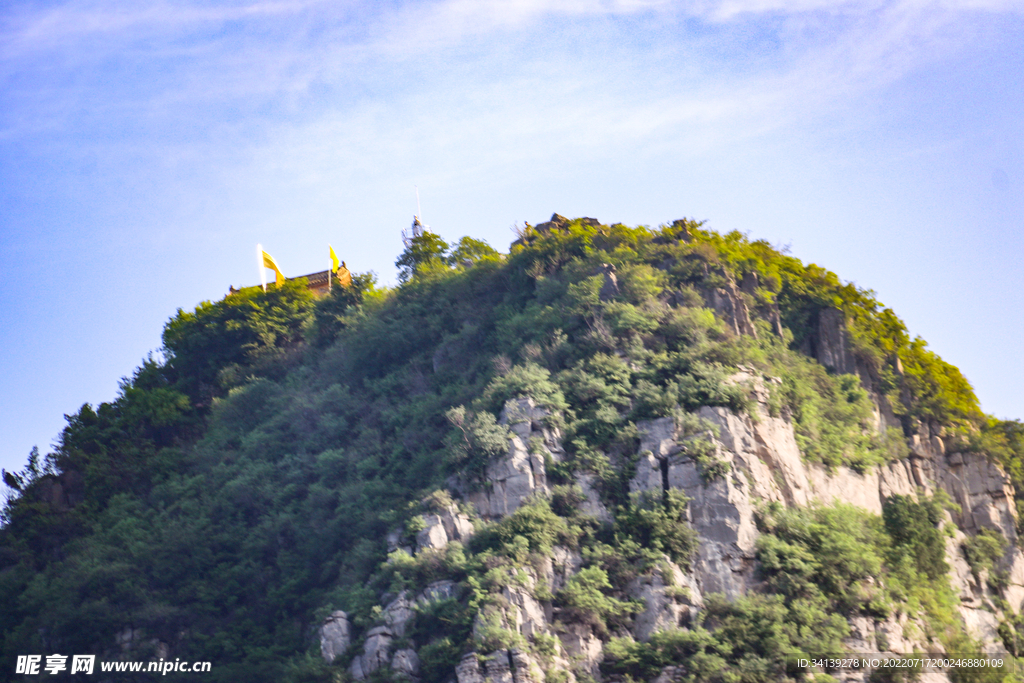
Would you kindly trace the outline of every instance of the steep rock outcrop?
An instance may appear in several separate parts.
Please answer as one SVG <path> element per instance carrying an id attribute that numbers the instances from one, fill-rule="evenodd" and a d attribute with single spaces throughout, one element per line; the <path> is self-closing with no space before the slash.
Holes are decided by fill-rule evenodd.
<path id="1" fill-rule="evenodd" d="M 545 423 L 551 412 L 528 398 L 508 400 L 502 411 L 499 423 L 508 426 L 512 434 L 507 455 L 497 458 L 488 464 L 482 488 L 466 484 L 460 487 L 471 490 L 465 495 L 476 507 L 482 517 L 491 519 L 503 517 L 513 512 L 533 494 L 546 494 L 548 490 L 544 458 L 549 457 L 556 462 L 561 460 L 564 454 L 558 429 L 550 427 Z"/>
<path id="2" fill-rule="evenodd" d="M 346 612 L 340 610 L 332 612 L 330 616 L 326 618 L 319 630 L 321 654 L 326 663 L 330 664 L 346 652 L 351 644 L 351 629 Z"/>
<path id="3" fill-rule="evenodd" d="M 474 623 L 474 635 L 481 637 L 489 621 L 496 613 L 503 627 L 526 638 L 530 638 L 538 634 L 547 634 L 551 615 L 551 604 L 543 604 L 534 597 L 537 581 L 533 569 L 527 568 L 521 573 L 521 581 L 503 587 L 501 593 L 502 598 L 501 605 L 488 606 L 476 616 Z"/>
<path id="4" fill-rule="evenodd" d="M 947 443 L 938 427 L 923 425 L 910 442 L 910 457 L 859 473 L 847 467 L 828 468 L 803 461 L 788 415 L 770 415 L 768 386 L 775 381 L 744 368 L 728 381 L 746 386 L 756 403 L 755 416 L 738 414 L 725 407 L 704 407 L 695 412 L 707 428 L 702 434 L 684 433 L 670 417 L 638 422 L 640 456 L 629 488 L 634 491 L 681 489 L 689 499 L 688 514 L 700 543 L 689 574 L 670 564 L 636 578 L 627 586 L 626 595 L 643 603 L 631 624 L 633 638 L 643 642 L 659 631 L 687 626 L 703 606 L 703 596 L 714 591 L 734 599 L 757 587 L 755 555 L 758 532 L 755 513 L 765 500 L 793 506 L 844 502 L 880 515 L 888 497 L 929 495 L 942 488 L 961 507 L 948 518 L 962 528 L 945 541 L 952 585 L 961 593 L 960 613 L 969 634 L 985 641 L 993 652 L 1001 652 L 997 630 L 1001 614 L 992 607 L 1003 596 L 1015 611 L 1024 599 L 1024 556 L 1016 546 L 1016 518 L 1009 478 L 983 455 L 947 451 Z M 504 587 L 488 614 L 498 613 L 502 626 L 529 641 L 543 635 L 557 635 L 556 655 L 543 666 L 599 677 L 604 644 L 587 623 L 562 623 L 551 604 L 535 598 L 541 585 L 556 594 L 584 563 L 578 552 L 558 546 L 534 568 L 525 568 L 523 581 Z M 490 464 L 484 488 L 464 493 L 485 518 L 498 519 L 514 511 L 531 496 L 548 494 L 544 461 L 562 459 L 561 434 L 548 426 L 549 411 L 527 398 L 507 402 L 499 419 L 510 429 L 509 452 Z M 411 604 L 403 594 L 385 609 L 380 624 L 368 632 L 362 653 L 353 661 L 353 676 L 359 679 L 384 666 L 413 679 L 419 670 L 414 650 L 391 652 L 411 614 Z M 844 644 L 853 652 L 904 652 L 939 649 L 941 644 L 924 640 L 925 626 L 906 614 L 897 613 L 882 621 L 858 614 L 850 618 L 850 634 Z M 542 681 L 544 673 L 524 652 L 504 651 L 466 656 L 455 669 L 458 683 Z M 1008 584 L 997 597 L 983 575 L 975 576 L 960 550 L 967 537 L 982 529 L 996 529 L 1010 542 L 1006 553 L 993 570 L 1006 574 Z M 467 540 L 473 529 L 467 517 L 452 506 L 424 516 L 426 528 L 417 535 L 417 550 L 438 549 L 453 540 Z M 605 522 L 613 521 L 610 513 L 601 503 L 594 474 L 580 473 L 574 476 L 583 494 L 583 512 Z M 415 599 L 421 603 L 457 595 L 457 586 L 451 580 L 434 582 Z M 703 465 L 690 456 L 692 439 L 708 439 L 712 455 L 703 450 Z M 707 457 L 728 465 L 716 475 L 705 472 Z M 684 673 L 669 666 L 658 680 L 669 680 Z M 844 675 L 844 680 L 863 681 L 863 675 Z"/>
<path id="5" fill-rule="evenodd" d="M 787 505 L 848 503 L 881 515 L 885 500 L 894 495 L 916 496 L 944 489 L 959 507 L 951 520 L 971 536 L 984 528 L 996 530 L 1007 540 L 1007 552 L 994 569 L 1006 576 L 1007 587 L 1001 593 L 1015 612 L 1024 600 L 1024 554 L 1017 546 L 1016 517 L 1009 477 L 982 453 L 948 453 L 938 429 L 924 425 L 910 442 L 910 457 L 859 473 L 847 467 L 830 468 L 803 462 L 790 421 L 769 415 L 764 381 L 749 371 L 742 371 L 731 379 L 746 384 L 759 403 L 757 420 L 722 407 L 702 407 L 696 414 L 715 427 L 706 436 L 714 445 L 714 457 L 729 465 L 727 474 L 707 479 L 686 452 L 685 439 L 679 434 L 672 417 L 639 422 L 640 454 L 630 489 L 636 491 L 678 488 L 688 496 L 690 520 L 701 540 L 692 572 L 701 593 L 720 592 L 734 599 L 754 586 L 754 557 L 758 533 L 754 516 L 760 501 L 775 501 Z M 982 608 L 966 600 L 961 610 L 966 623 L 989 641 L 995 629 L 992 613 L 973 614 L 969 611 Z M 966 571 L 953 574 L 954 585 L 966 596 L 984 593 Z M 957 542 L 946 554 L 951 567 L 965 566 Z"/>
<path id="6" fill-rule="evenodd" d="M 363 653 L 354 657 L 349 669 L 354 679 L 363 680 L 378 669 L 388 665 L 390 660 L 390 650 L 394 635 L 383 625 L 370 629 L 364 642 Z"/>
<path id="7" fill-rule="evenodd" d="M 420 661 L 416 651 L 410 648 L 407 648 L 396 651 L 391 660 L 391 668 L 396 674 L 412 679 L 419 675 Z"/>
<path id="8" fill-rule="evenodd" d="M 474 528 L 468 516 L 460 512 L 456 506 L 452 504 L 437 512 L 424 514 L 423 519 L 426 525 L 416 536 L 416 547 L 418 552 L 424 549 L 442 549 L 451 541 L 459 541 L 465 544 L 473 536 Z"/>
<path id="9" fill-rule="evenodd" d="M 353 658 L 350 671 L 355 680 L 362 680 L 378 669 L 389 666 L 397 670 L 394 660 L 398 653 L 391 653 L 393 641 L 406 635 L 407 625 L 415 614 L 413 603 L 409 601 L 408 597 L 404 591 L 384 609 L 381 615 L 381 623 L 368 631 L 364 643 L 362 653 Z M 418 659 L 411 659 L 407 653 L 402 655 L 400 662 L 401 666 L 408 668 L 415 662 L 418 668 Z"/>
<path id="10" fill-rule="evenodd" d="M 541 683 L 544 679 L 543 673 L 532 658 L 527 653 L 517 649 L 496 651 L 486 656 L 481 656 L 475 653 L 466 654 L 457 666 L 455 671 L 457 683 L 534 683 Z"/>
<path id="11" fill-rule="evenodd" d="M 484 676 L 476 653 L 467 653 L 460 661 L 455 670 L 457 683 L 484 683 Z"/>
<path id="12" fill-rule="evenodd" d="M 545 677 L 539 666 L 528 653 L 518 649 L 509 650 L 513 679 L 513 683 L 543 683 Z"/>
<path id="13" fill-rule="evenodd" d="M 580 506 L 580 511 L 584 514 L 593 517 L 602 523 L 610 523 L 614 520 L 612 514 L 602 502 L 596 487 L 597 479 L 596 475 L 589 473 L 578 473 L 575 477 L 577 484 L 579 485 L 583 495 L 583 501 Z"/>
<path id="14" fill-rule="evenodd" d="M 952 453 L 944 458 L 933 453 L 928 453 L 934 457 L 922 461 L 924 478 L 931 478 L 948 493 L 961 509 L 955 517 L 956 524 L 966 532 L 975 532 L 986 528 L 998 531 L 1013 545 L 1017 540 L 1015 511 L 1013 501 L 1013 490 L 1008 476 L 994 463 L 981 453 Z"/>
<path id="15" fill-rule="evenodd" d="M 903 423 L 894 413 L 888 399 L 879 390 L 879 374 L 874 361 L 866 360 L 855 351 L 849 333 L 845 314 L 837 308 L 826 307 L 816 312 L 810 333 L 805 336 L 801 344 L 801 352 L 815 359 L 825 367 L 835 373 L 857 375 L 872 401 L 875 427 L 880 434 L 891 428 L 903 430 Z M 897 358 L 895 362 L 897 374 L 902 374 L 900 362 Z"/>
<path id="16" fill-rule="evenodd" d="M 641 601 L 645 608 L 633 618 L 633 635 L 639 641 L 646 641 L 657 632 L 689 625 L 696 616 L 703 604 L 700 590 L 692 576 L 686 574 L 677 566 L 666 558 L 658 570 L 638 577 L 631 582 L 627 590 L 629 597 Z"/>
<path id="17" fill-rule="evenodd" d="M 740 291 L 733 282 L 729 280 L 724 287 L 716 288 L 707 288 L 702 293 L 708 307 L 714 310 L 732 331 L 736 335 L 746 334 L 756 338 L 757 334 L 751 319 L 748 307 Z"/>
<path id="18" fill-rule="evenodd" d="M 884 500 L 893 495 L 915 495 L 918 489 L 910 462 L 905 459 L 883 466 L 877 466 L 866 472 L 858 472 L 846 466 L 835 467 L 831 470 L 820 464 L 811 464 L 807 466 L 808 476 L 813 493 L 813 498 L 823 504 L 841 502 L 857 506 L 876 514 L 881 514 Z"/>
<path id="19" fill-rule="evenodd" d="M 543 558 L 540 567 L 540 579 L 546 582 L 553 593 L 562 589 L 565 585 L 566 581 L 582 567 L 583 559 L 577 551 L 557 545 L 553 547 L 551 555 Z"/>
<path id="20" fill-rule="evenodd" d="M 550 606 L 546 611 L 544 606 L 533 597 L 533 590 L 536 583 L 532 571 L 527 571 L 527 586 L 520 585 L 506 586 L 503 590 L 503 594 L 509 606 L 506 612 L 508 626 L 523 636 L 528 638 L 540 633 L 546 633 L 550 614 Z"/>
<path id="21" fill-rule="evenodd" d="M 432 582 L 426 586 L 417 599 L 417 604 L 425 604 L 456 597 L 458 587 L 454 580 L 445 579 Z"/>
<path id="22" fill-rule="evenodd" d="M 603 642 L 594 634 L 593 630 L 589 625 L 580 623 L 563 624 L 557 634 L 568 661 L 574 670 L 583 672 L 592 677 L 596 678 L 600 676 L 599 666 L 603 656 Z"/>
<path id="23" fill-rule="evenodd" d="M 697 414 L 714 427 L 706 436 L 715 446 L 715 458 L 729 465 L 727 474 L 708 480 L 702 475 L 696 462 L 686 454 L 672 417 L 638 423 L 641 455 L 630 488 L 635 491 L 668 488 L 681 489 L 690 500 L 690 522 L 701 538 L 694 569 L 701 592 L 720 592 L 734 598 L 746 592 L 753 583 L 755 543 L 758 534 L 754 518 L 757 500 L 776 501 L 792 505 L 807 505 L 812 495 L 810 485 L 790 423 L 786 419 L 769 416 L 766 404 L 757 421 L 723 407 L 703 407 Z M 756 380 L 753 376 L 743 376 L 737 381 Z"/>

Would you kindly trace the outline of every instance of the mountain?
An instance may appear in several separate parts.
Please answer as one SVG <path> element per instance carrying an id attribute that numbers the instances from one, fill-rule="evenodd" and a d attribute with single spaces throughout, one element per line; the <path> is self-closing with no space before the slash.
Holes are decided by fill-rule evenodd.
<path id="1" fill-rule="evenodd" d="M 967 380 L 867 292 L 740 233 L 718 234 L 689 219 L 652 229 L 557 216 L 522 230 L 506 255 L 468 236 L 451 246 L 429 231 L 414 238 L 399 259 L 401 285 L 382 288 L 367 273 L 319 298 L 301 282 L 242 290 L 177 315 L 164 327 L 163 350 L 123 381 L 117 400 L 71 414 L 53 454 L 33 452 L 23 472 L 2 474 L 11 490 L 0 527 L 0 665 L 12 680 L 38 680 L 16 672 L 19 655 L 96 654 L 98 662 L 211 662 L 208 673 L 171 672 L 167 680 L 504 682 L 829 680 L 799 662 L 844 653 L 973 657 L 948 671 L 829 669 L 843 681 L 999 681 L 1007 679 L 1024 630 L 1024 562 L 1018 525 L 1024 480 L 1024 424 L 985 416 Z M 96 680 L 128 680 L 97 666 Z M 158 680 L 164 675 L 138 672 L 130 680 Z M 77 680 L 68 670 L 46 678 Z"/>

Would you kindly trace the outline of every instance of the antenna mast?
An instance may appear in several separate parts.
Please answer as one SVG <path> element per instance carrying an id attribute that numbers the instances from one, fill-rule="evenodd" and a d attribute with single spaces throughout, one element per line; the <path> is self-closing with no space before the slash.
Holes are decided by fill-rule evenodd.
<path id="1" fill-rule="evenodd" d="M 420 213 L 420 202 L 418 190 L 418 186 L 414 186 L 416 195 L 417 205 L 417 213 L 414 217 L 410 230 L 402 229 L 402 241 L 406 249 L 410 248 L 412 244 L 412 240 L 423 235 L 422 234 L 430 228 L 421 222 Z"/>

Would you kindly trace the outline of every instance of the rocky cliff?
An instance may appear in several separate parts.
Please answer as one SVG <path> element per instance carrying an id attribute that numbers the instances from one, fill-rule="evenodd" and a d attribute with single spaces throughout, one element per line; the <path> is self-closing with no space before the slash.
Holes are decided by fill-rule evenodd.
<path id="1" fill-rule="evenodd" d="M 704 432 L 687 434 L 674 416 L 637 422 L 639 442 L 628 490 L 635 492 L 681 491 L 687 497 L 687 519 L 697 535 L 697 552 L 685 570 L 666 557 L 658 568 L 632 579 L 625 591 L 639 606 L 624 636 L 644 643 L 660 632 L 686 629 L 697 620 L 707 594 L 720 594 L 731 600 L 762 589 L 757 563 L 758 517 L 769 503 L 797 507 L 849 504 L 879 516 L 890 497 L 930 498 L 942 491 L 946 496 L 944 557 L 950 568 L 949 580 L 958 597 L 957 612 L 968 634 L 988 655 L 1009 657 L 998 625 L 1020 610 L 1024 596 L 1024 554 L 1017 542 L 1017 521 L 1010 478 L 984 454 L 952 451 L 940 426 L 923 424 L 908 440 L 909 456 L 865 470 L 808 463 L 801 455 L 790 419 L 773 414 L 767 387 L 781 381 L 744 367 L 726 381 L 747 387 L 757 403 L 745 415 L 717 405 L 696 409 Z M 584 565 L 578 551 L 557 545 L 524 569 L 520 584 L 504 588 L 501 608 L 496 611 L 501 624 L 524 639 L 520 648 L 466 653 L 453 673 L 459 683 L 592 679 L 602 680 L 603 640 L 592 626 L 566 619 L 549 599 Z M 501 520 L 532 500 L 551 496 L 545 469 L 565 456 L 559 429 L 545 426 L 551 412 L 528 396 L 506 402 L 498 422 L 509 427 L 507 453 L 490 461 L 481 481 L 452 480 L 449 493 L 481 520 Z M 381 625 L 371 629 L 362 642 L 351 643 L 336 611 L 320 628 L 323 657 L 330 662 L 346 647 L 358 651 L 349 669 L 354 680 L 362 680 L 382 666 L 416 681 L 418 670 L 412 642 L 403 649 L 388 648 L 393 638 L 402 636 L 404 620 L 415 616 L 410 607 L 459 590 L 450 579 L 432 584 L 412 600 L 404 594 L 387 603 L 381 613 Z M 944 647 L 918 613 L 899 611 L 884 618 L 850 615 L 844 645 L 848 653 L 944 653 Z M 473 534 L 469 519 L 454 506 L 442 515 L 426 515 L 427 527 L 418 533 L 415 552 L 438 552 L 451 540 L 465 541 Z M 964 541 L 987 529 L 1006 541 L 996 562 L 979 572 L 971 568 L 964 554 Z M 580 511 L 598 523 L 609 524 L 614 516 L 594 486 L 592 473 L 576 473 Z M 687 442 L 704 437 L 712 443 L 713 474 L 690 454 Z M 666 666 L 657 683 L 683 678 L 686 667 Z M 553 645 L 544 657 L 531 653 L 530 645 L 548 637 Z M 867 674 L 843 672 L 842 680 L 867 681 Z M 924 681 L 948 680 L 946 674 L 926 672 Z M 479 632 L 482 619 L 495 612 L 481 612 L 474 627 Z"/>

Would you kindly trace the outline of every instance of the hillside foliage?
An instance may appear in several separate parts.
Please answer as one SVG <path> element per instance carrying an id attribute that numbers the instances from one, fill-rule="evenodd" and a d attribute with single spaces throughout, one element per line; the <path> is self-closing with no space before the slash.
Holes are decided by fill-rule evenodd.
<path id="1" fill-rule="evenodd" d="M 940 629 L 953 629 L 945 565 L 933 553 L 940 524 L 930 504 L 897 499 L 880 519 L 844 507 L 765 511 L 758 557 L 767 592 L 731 602 L 712 598 L 692 630 L 663 633 L 644 645 L 615 635 L 640 608 L 622 592 L 627 582 L 668 558 L 685 568 L 696 548 L 682 496 L 631 496 L 627 486 L 637 458 L 639 420 L 688 414 L 706 405 L 755 414 L 757 387 L 734 378 L 744 372 L 778 379 L 766 388 L 772 412 L 791 418 L 805 459 L 864 470 L 906 455 L 905 440 L 925 422 L 943 426 L 970 448 L 990 453 L 1024 484 L 1024 427 L 984 416 L 966 378 L 936 355 L 869 292 L 741 233 L 717 234 L 688 219 L 657 228 L 600 225 L 584 219 L 524 232 L 506 255 L 471 237 L 450 245 L 428 232 L 398 258 L 401 285 L 385 289 L 368 273 L 318 299 L 299 282 L 264 291 L 254 287 L 176 314 L 165 326 L 161 354 L 146 359 L 111 403 L 84 406 L 69 418 L 53 453 L 33 456 L 24 471 L 3 475 L 11 490 L 0 528 L 0 662 L 28 652 L 110 652 L 126 627 L 145 634 L 139 653 L 158 641 L 174 644 L 175 656 L 217 663 L 203 681 L 327 681 L 333 673 L 320 661 L 314 626 L 333 609 L 347 610 L 359 635 L 372 625 L 381 598 L 449 576 L 459 579 L 460 595 L 424 608 L 416 618 L 424 683 L 443 682 L 474 639 L 491 648 L 515 646 L 521 637 L 496 622 L 474 635 L 472 619 L 499 603 L 501 588 L 519 580 L 517 571 L 559 545 L 580 550 L 585 566 L 551 601 L 565 618 L 586 621 L 608 641 L 609 673 L 644 680 L 667 662 L 691 661 L 695 680 L 758 681 L 796 674 L 785 658 L 796 653 L 841 651 L 849 613 L 885 616 L 899 605 L 915 604 Z M 508 439 L 496 418 L 507 399 L 527 396 L 547 407 L 564 436 L 566 460 L 549 467 L 554 493 L 497 522 L 482 522 L 472 542 L 429 555 L 389 554 L 384 538 L 396 528 L 409 536 L 452 474 L 479 475 Z M 841 311 L 859 372 L 838 375 L 810 356 L 824 310 Z M 606 525 L 581 513 L 572 475 L 589 472 L 616 522 Z M 740 333 L 706 303 L 711 290 L 729 291 L 749 309 L 753 333 Z M 872 395 L 883 402 L 902 426 L 878 432 Z M 706 477 L 722 476 L 708 459 Z"/>

